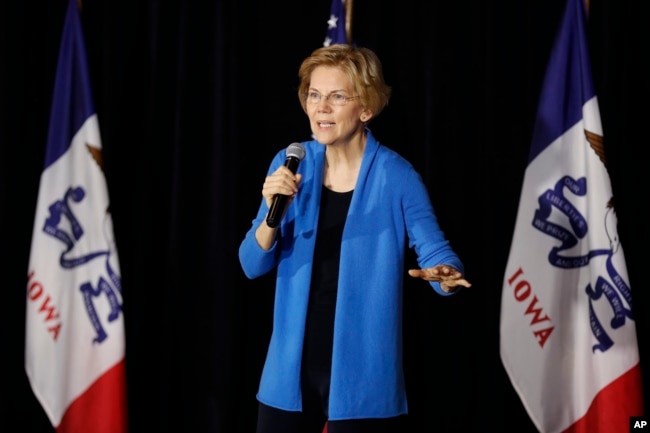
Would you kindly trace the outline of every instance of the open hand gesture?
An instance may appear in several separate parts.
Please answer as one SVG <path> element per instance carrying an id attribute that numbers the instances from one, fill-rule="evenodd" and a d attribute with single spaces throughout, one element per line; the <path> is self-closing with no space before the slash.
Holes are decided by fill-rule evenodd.
<path id="1" fill-rule="evenodd" d="M 440 282 L 441 288 L 446 292 L 454 291 L 458 286 L 471 287 L 471 285 L 456 268 L 446 265 L 438 265 L 430 268 L 420 269 L 412 269 L 408 271 L 409 275 L 415 278 L 420 278 L 426 281 L 435 281 Z"/>

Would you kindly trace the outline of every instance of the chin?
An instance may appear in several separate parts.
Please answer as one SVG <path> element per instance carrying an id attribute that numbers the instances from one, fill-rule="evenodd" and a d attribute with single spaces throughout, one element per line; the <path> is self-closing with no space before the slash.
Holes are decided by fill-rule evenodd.
<path id="1" fill-rule="evenodd" d="M 322 134 L 320 134 L 312 132 L 312 138 L 320 143 L 325 145 L 329 143 L 330 141 L 331 140 L 327 140 L 325 136 Z"/>

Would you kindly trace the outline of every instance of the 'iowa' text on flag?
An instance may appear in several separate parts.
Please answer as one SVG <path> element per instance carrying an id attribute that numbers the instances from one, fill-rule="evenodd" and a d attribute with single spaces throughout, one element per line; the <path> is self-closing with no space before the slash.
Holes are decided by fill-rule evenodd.
<path id="1" fill-rule="evenodd" d="M 501 358 L 512 383 L 535 426 L 543 433 L 573 432 L 590 433 L 627 432 L 630 417 L 643 414 L 638 350 L 631 295 L 623 249 L 619 243 L 615 207 L 603 149 L 603 136 L 597 99 L 592 81 L 586 37 L 586 17 L 584 0 L 569 0 L 552 50 L 540 98 L 528 165 L 525 173 L 516 224 L 503 284 L 500 335 Z"/>
<path id="2" fill-rule="evenodd" d="M 94 111 L 82 29 L 76 0 L 69 0 L 62 36 L 54 88 L 44 167 L 41 177 L 36 209 L 27 282 L 25 353 L 25 367 L 32 389 L 57 433 L 123 433 L 127 431 L 124 350 L 124 328 L 120 272 L 102 161 L 102 148 L 97 117 Z"/>

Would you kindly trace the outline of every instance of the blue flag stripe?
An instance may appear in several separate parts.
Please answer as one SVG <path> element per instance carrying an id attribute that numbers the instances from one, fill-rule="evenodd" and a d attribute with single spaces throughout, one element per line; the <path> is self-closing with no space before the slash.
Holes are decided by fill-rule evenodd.
<path id="1" fill-rule="evenodd" d="M 549 62 L 541 92 L 529 158 L 529 164 L 548 146 L 582 118 L 582 107 L 590 99 L 596 95 L 591 75 L 588 48 L 585 25 L 586 21 L 586 12 L 583 0 L 574 1 L 568 0 L 566 12 Z M 571 54 L 572 49 L 578 52 Z"/>
<path id="2" fill-rule="evenodd" d="M 91 94 L 91 88 L 84 41 L 79 14 L 75 0 L 69 0 L 60 49 L 60 53 L 57 67 L 46 151 L 45 168 L 48 167 L 64 154 L 70 145 L 74 135 L 94 112 L 94 108 Z"/>

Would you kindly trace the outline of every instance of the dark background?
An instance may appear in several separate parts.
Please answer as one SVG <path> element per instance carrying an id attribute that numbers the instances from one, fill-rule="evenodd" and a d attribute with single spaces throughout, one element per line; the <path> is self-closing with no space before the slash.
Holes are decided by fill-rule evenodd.
<path id="1" fill-rule="evenodd" d="M 104 147 L 104 159 L 122 275 L 126 332 L 126 354 L 131 432 L 253 432 L 256 415 L 255 394 L 269 338 L 273 295 L 272 276 L 250 281 L 243 277 L 236 250 L 261 201 L 261 187 L 271 156 L 291 142 L 309 139 L 308 122 L 296 99 L 297 69 L 302 59 L 323 43 L 331 0 L 237 1 L 233 0 L 155 1 L 83 0 L 82 19 L 95 100 Z M 406 0 L 354 0 L 353 33 L 355 43 L 374 49 L 381 58 L 394 95 L 387 109 L 370 125 L 377 138 L 409 159 L 420 171 L 430 191 L 442 227 L 466 265 L 466 275 L 474 286 L 451 298 L 440 297 L 418 280 L 406 282 L 405 349 L 411 423 L 423 432 L 535 431 L 506 375 L 499 357 L 499 319 L 502 284 L 528 152 L 540 86 L 564 5 L 564 0 L 524 1 L 490 0 L 440 1 Z M 52 432 L 27 382 L 23 366 L 26 272 L 61 32 L 67 0 L 15 1 L 0 4 L 0 266 L 1 274 L 0 345 L 2 353 L 0 417 L 5 432 Z M 642 271 L 648 263 L 647 152 L 650 4 L 642 0 L 591 0 L 589 31 L 593 73 L 599 96 L 608 163 L 633 297 L 643 372 L 650 368 L 647 326 L 650 301 Z"/>

